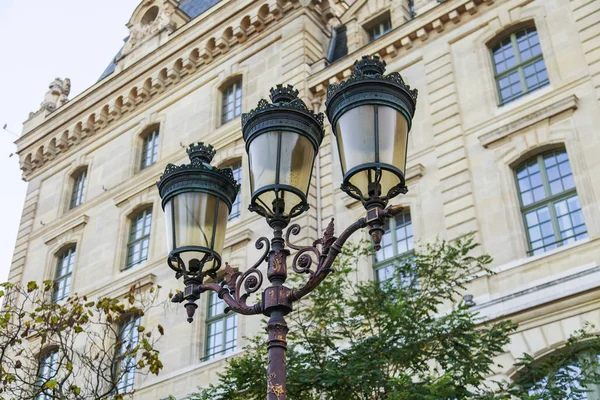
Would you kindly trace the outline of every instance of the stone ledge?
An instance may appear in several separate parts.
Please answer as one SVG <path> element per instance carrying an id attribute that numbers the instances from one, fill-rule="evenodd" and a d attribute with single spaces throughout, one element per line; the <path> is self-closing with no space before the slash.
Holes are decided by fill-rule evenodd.
<path id="1" fill-rule="evenodd" d="M 536 111 L 525 115 L 505 125 L 478 136 L 479 140 L 485 148 L 489 147 L 491 144 L 519 131 L 544 120 L 566 111 L 578 109 L 578 99 L 576 95 L 570 95 L 562 99 L 542 107 Z M 527 108 L 523 110 L 527 113 Z"/>
<path id="2" fill-rule="evenodd" d="M 47 235 L 43 238 L 44 243 L 47 245 L 55 239 L 71 230 L 75 230 L 79 227 L 84 227 L 88 223 L 89 219 L 88 215 L 83 214 L 78 217 L 67 222 L 52 230 L 52 232 Z"/>
<path id="3" fill-rule="evenodd" d="M 580 266 L 558 274 L 540 279 L 522 287 L 511 293 L 498 297 L 483 296 L 473 299 L 477 305 L 469 310 L 478 313 L 487 320 L 499 318 L 564 298 L 596 288 L 600 285 L 600 266 L 595 262 Z"/>
<path id="4" fill-rule="evenodd" d="M 243 229 L 245 230 L 237 231 L 227 232 L 224 244 L 224 248 L 228 248 L 243 243 L 247 242 L 251 240 L 254 232 L 250 229 Z"/>

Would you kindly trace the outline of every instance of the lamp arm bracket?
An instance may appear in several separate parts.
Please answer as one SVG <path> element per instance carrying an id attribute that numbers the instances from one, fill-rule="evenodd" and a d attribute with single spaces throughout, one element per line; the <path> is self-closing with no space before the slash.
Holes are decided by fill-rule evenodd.
<path id="1" fill-rule="evenodd" d="M 219 297 L 224 300 L 228 307 L 226 308 L 225 312 L 233 311 L 243 315 L 253 315 L 262 313 L 262 303 L 258 303 L 254 305 L 249 306 L 245 303 L 245 299 L 242 300 L 231 294 L 229 288 L 223 285 L 216 283 L 205 283 L 198 286 L 200 293 L 211 290 L 217 293 Z"/>
<path id="2" fill-rule="evenodd" d="M 309 273 L 310 277 L 302 288 L 291 290 L 289 297 L 290 302 L 294 302 L 299 300 L 313 290 L 334 270 L 332 266 L 348 238 L 357 231 L 370 225 L 367 216 L 359 219 L 347 228 L 336 238 L 334 235 L 334 220 L 332 219 L 326 229 L 323 238 L 314 242 L 314 246 L 302 247 L 294 246 L 289 243 L 289 237 L 290 233 L 297 235 L 300 229 L 298 225 L 294 225 L 290 227 L 286 236 L 286 241 L 288 246 L 298 251 L 292 265 L 295 272 L 300 272 Z M 392 218 L 401 212 L 405 208 L 400 205 L 391 205 L 384 209 L 379 209 L 376 214 L 380 216 L 382 220 L 377 222 L 383 224 L 387 219 Z M 310 251 L 319 256 L 319 261 L 318 266 L 315 272 L 310 271 L 310 266 L 312 261 L 311 255 L 305 254 Z M 321 246 L 321 252 L 316 248 L 317 244 Z"/>
<path id="3" fill-rule="evenodd" d="M 348 239 L 354 232 L 367 226 L 367 221 L 364 216 L 345 229 L 337 239 L 333 234 L 334 230 L 333 218 L 325 231 L 323 238 L 315 241 L 315 245 L 321 245 L 322 249 L 320 255 L 318 267 L 305 284 L 301 288 L 292 290 L 289 295 L 290 302 L 294 302 L 299 300 L 315 289 L 325 278 L 330 273 L 335 271 L 331 267 L 341 250 L 343 246 Z M 299 261 L 302 262 L 302 256 Z M 294 263 L 297 261 L 294 258 Z"/>

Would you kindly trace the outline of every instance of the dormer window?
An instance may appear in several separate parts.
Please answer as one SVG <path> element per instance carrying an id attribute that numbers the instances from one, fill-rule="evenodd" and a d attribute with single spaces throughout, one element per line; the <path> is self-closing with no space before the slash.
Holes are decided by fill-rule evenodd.
<path id="1" fill-rule="evenodd" d="M 374 41 L 389 32 L 392 28 L 391 21 L 388 15 L 386 18 L 378 22 L 367 30 L 369 35 L 369 43 Z"/>

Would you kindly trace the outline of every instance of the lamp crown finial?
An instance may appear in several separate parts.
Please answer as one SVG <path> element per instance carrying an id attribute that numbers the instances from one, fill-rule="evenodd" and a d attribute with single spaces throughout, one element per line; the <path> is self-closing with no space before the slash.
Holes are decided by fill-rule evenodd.
<path id="1" fill-rule="evenodd" d="M 186 151 L 190 159 L 193 163 L 196 160 L 210 164 L 216 152 L 212 145 L 202 142 L 198 142 L 197 144 L 192 143 Z"/>
<path id="2" fill-rule="evenodd" d="M 375 55 L 371 56 L 362 56 L 361 60 L 355 61 L 354 65 L 355 69 L 364 75 L 382 75 L 385 73 L 385 69 L 386 65 L 385 61 L 381 60 L 379 56 Z"/>
<path id="3" fill-rule="evenodd" d="M 282 84 L 278 84 L 275 88 L 270 88 L 270 98 L 273 103 L 288 103 L 298 98 L 299 91 L 295 89 L 292 85 L 288 85 L 284 86 Z"/>

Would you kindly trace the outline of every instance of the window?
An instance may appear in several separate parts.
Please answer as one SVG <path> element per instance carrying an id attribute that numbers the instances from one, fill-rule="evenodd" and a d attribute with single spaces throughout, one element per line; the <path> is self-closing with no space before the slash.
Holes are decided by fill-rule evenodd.
<path id="1" fill-rule="evenodd" d="M 533 377 L 529 376 L 517 377 L 517 381 L 527 388 L 528 394 L 533 397 L 538 398 L 549 398 L 550 392 L 560 392 L 552 394 L 561 398 L 570 399 L 579 399 L 596 400 L 600 399 L 600 384 L 590 382 L 593 378 L 593 374 L 599 372 L 600 357 L 594 350 L 586 350 L 574 355 L 571 359 L 561 360 L 559 349 L 558 351 L 548 356 L 549 358 L 556 357 L 555 363 L 559 363 L 563 367 L 548 371 L 543 361 L 539 362 L 535 367 L 537 372 L 544 377 L 540 378 L 536 375 L 537 380 L 533 382 L 528 380 Z"/>
<path id="2" fill-rule="evenodd" d="M 150 235 L 152 220 L 152 213 L 151 209 L 146 209 L 134 215 L 131 219 L 131 223 L 129 239 L 127 250 L 126 270 L 147 260 L 149 247 Z"/>
<path id="3" fill-rule="evenodd" d="M 414 243 L 411 217 L 409 212 L 404 212 L 389 220 L 382 238 L 381 245 L 381 249 L 375 253 L 375 271 L 378 282 L 383 282 L 393 277 L 394 273 L 394 265 L 399 261 L 403 261 L 412 256 L 412 252 L 414 248 Z"/>
<path id="4" fill-rule="evenodd" d="M 206 355 L 205 360 L 213 359 L 218 356 L 232 352 L 236 349 L 237 341 L 237 314 L 224 314 L 225 302 L 218 298 L 217 294 L 211 291 L 209 298 L 209 303 L 207 323 L 207 336 Z"/>
<path id="5" fill-rule="evenodd" d="M 57 302 L 66 298 L 70 295 L 70 290 L 74 261 L 77 247 L 73 246 L 60 253 L 55 273 L 54 284 L 54 289 L 52 297 L 53 302 Z"/>
<path id="6" fill-rule="evenodd" d="M 242 82 L 243 81 L 239 80 L 224 88 L 222 92 L 223 93 L 222 104 L 222 122 L 223 124 L 233 119 L 241 114 L 242 90 Z"/>
<path id="7" fill-rule="evenodd" d="M 139 334 L 138 329 L 140 325 L 140 317 L 133 315 L 127 318 L 119 325 L 117 346 L 116 346 L 115 371 L 115 376 L 118 377 L 117 390 L 119 394 L 128 393 L 133 390 L 137 361 L 131 354 L 132 350 L 138 345 L 139 339 Z"/>
<path id="8" fill-rule="evenodd" d="M 548 76 L 537 32 L 534 26 L 513 33 L 499 42 L 491 48 L 495 72 L 495 76 L 501 104 L 505 104 L 517 98 L 549 84 Z"/>
<path id="9" fill-rule="evenodd" d="M 73 174 L 72 179 L 73 184 L 71 194 L 69 209 L 77 207 L 83 203 L 85 186 L 86 181 L 87 169 L 83 168 Z"/>
<path id="10" fill-rule="evenodd" d="M 587 232 L 568 157 L 566 150 L 555 150 L 537 156 L 527 161 L 516 169 L 516 179 L 521 201 L 521 208 L 527 233 L 529 245 L 529 255 L 539 254 L 562 245 L 587 237 Z"/>
<path id="11" fill-rule="evenodd" d="M 157 159 L 158 149 L 159 129 L 157 128 L 151 131 L 144 136 L 143 141 L 142 149 L 141 162 L 140 169 L 144 169 L 156 163 Z"/>
<path id="12" fill-rule="evenodd" d="M 372 42 L 390 31 L 391 31 L 392 27 L 391 25 L 391 21 L 389 17 L 372 27 L 368 29 L 369 38 L 369 42 Z"/>
<path id="13" fill-rule="evenodd" d="M 237 195 L 232 205 L 231 212 L 229 216 L 229 221 L 238 218 L 241 214 L 241 190 Z M 234 179 L 236 180 L 238 184 L 241 184 L 242 174 L 242 170 L 241 163 L 239 162 L 231 166 L 232 171 Z"/>
<path id="14" fill-rule="evenodd" d="M 40 362 L 38 367 L 37 380 L 37 386 L 42 387 L 45 383 L 54 378 L 58 371 L 58 351 L 54 350 L 46 353 L 41 357 Z M 36 396 L 36 400 L 49 400 L 55 398 L 49 391 L 50 390 L 46 389 Z"/>

